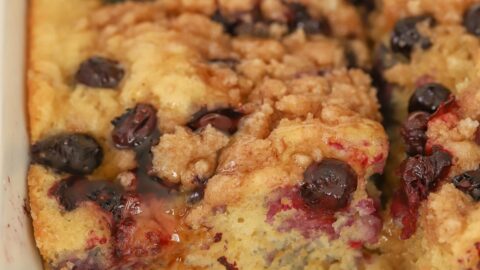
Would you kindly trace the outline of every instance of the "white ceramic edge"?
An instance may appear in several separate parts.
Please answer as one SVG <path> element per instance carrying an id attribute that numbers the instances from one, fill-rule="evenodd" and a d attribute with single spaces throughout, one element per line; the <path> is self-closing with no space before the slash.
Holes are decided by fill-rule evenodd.
<path id="1" fill-rule="evenodd" d="M 24 209 L 27 191 L 26 180 L 26 174 L 28 163 L 28 141 L 25 110 L 25 57 L 27 0 L 0 0 L 0 269 L 11 270 L 31 270 L 42 269 L 37 250 L 32 236 L 30 220 Z"/>

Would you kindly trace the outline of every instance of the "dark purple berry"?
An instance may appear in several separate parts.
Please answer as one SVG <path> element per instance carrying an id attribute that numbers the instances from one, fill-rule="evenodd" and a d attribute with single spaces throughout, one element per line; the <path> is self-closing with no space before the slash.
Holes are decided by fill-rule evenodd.
<path id="1" fill-rule="evenodd" d="M 326 159 L 318 163 L 314 163 L 309 166 L 304 173 L 304 181 L 300 188 L 301 195 L 307 205 L 311 207 L 329 210 L 338 210 L 347 206 L 350 200 L 351 194 L 357 189 L 357 175 L 350 165 L 342 161 L 334 159 Z"/>
<path id="2" fill-rule="evenodd" d="M 467 194 L 469 194 L 475 201 L 479 201 L 480 199 L 480 170 L 478 169 L 476 170 L 468 171 L 453 178 L 452 181 L 456 188 Z"/>
<path id="3" fill-rule="evenodd" d="M 432 150 L 433 152 L 429 157 L 429 159 L 434 168 L 434 178 L 438 179 L 444 176 L 452 164 L 452 155 L 448 152 L 444 150 L 437 146 L 434 146 Z"/>
<path id="4" fill-rule="evenodd" d="M 419 155 L 407 158 L 401 166 L 400 174 L 402 182 L 400 188 L 394 194 L 391 206 L 391 212 L 394 219 L 400 222 L 403 226 L 400 239 L 409 239 L 416 230 L 418 213 L 421 202 L 427 198 L 430 192 L 434 190 L 438 185 L 442 177 L 446 175 L 452 163 L 452 156 L 446 151 L 435 145 L 432 149 L 433 153 L 429 156 Z"/>
<path id="5" fill-rule="evenodd" d="M 97 141 L 89 135 L 75 133 L 77 134 L 61 134 L 50 137 L 38 142 L 31 147 L 31 154 L 32 162 L 40 164 L 54 169 L 60 172 L 69 173 L 79 175 L 90 174 L 100 165 L 103 159 L 103 150 Z"/>
<path id="6" fill-rule="evenodd" d="M 123 192 L 123 189 L 119 186 L 109 181 L 94 181 L 94 184 L 87 187 L 91 190 L 88 190 L 87 197 L 90 201 L 94 202 L 107 212 L 113 212 L 118 205 L 120 204 Z"/>
<path id="7" fill-rule="evenodd" d="M 442 85 L 437 83 L 429 83 L 421 86 L 415 90 L 409 101 L 408 112 L 421 111 L 430 113 L 434 113 L 439 107 L 443 102 L 447 101 L 451 93 L 449 89 Z"/>
<path id="8" fill-rule="evenodd" d="M 329 24 L 327 20 L 323 19 L 316 19 L 311 16 L 308 12 L 307 8 L 303 5 L 298 3 L 290 3 L 289 6 L 290 14 L 289 18 L 288 23 L 289 32 L 293 32 L 298 29 L 303 29 L 306 34 L 324 34 L 328 35 L 331 34 L 331 29 Z"/>
<path id="9" fill-rule="evenodd" d="M 428 156 L 419 155 L 407 158 L 402 167 L 401 176 L 403 183 L 404 191 L 407 197 L 408 203 L 412 208 L 418 206 L 420 201 L 426 199 L 431 190 L 435 189 L 440 179 L 448 170 L 452 164 L 452 157 L 450 153 L 440 149 L 434 148 L 432 155 Z"/>
<path id="10" fill-rule="evenodd" d="M 156 109 L 152 106 L 148 104 L 139 104 L 132 109 L 128 109 L 124 114 L 112 121 L 114 128 L 112 134 L 112 139 L 116 147 L 122 149 L 138 147 L 154 134 L 157 129 L 157 122 Z"/>
<path id="11" fill-rule="evenodd" d="M 401 132 L 403 138 L 406 145 L 406 151 L 409 156 L 413 156 L 418 154 L 423 155 L 425 150 L 425 145 L 427 141 L 427 137 L 426 133 L 428 126 L 429 114 L 421 111 L 410 114 L 403 126 Z"/>
<path id="12" fill-rule="evenodd" d="M 98 56 L 94 56 L 81 63 L 81 64 L 75 76 L 77 82 L 91 87 L 104 88 L 116 88 L 119 84 L 124 76 L 124 70 L 121 66 L 117 61 Z"/>
<path id="13" fill-rule="evenodd" d="M 473 5 L 468 9 L 464 15 L 464 17 L 463 24 L 468 32 L 478 37 L 480 37 L 480 3 L 478 3 Z"/>
<path id="14" fill-rule="evenodd" d="M 419 33 L 417 28 L 417 24 L 428 19 L 432 24 L 434 19 L 430 16 L 417 16 L 413 17 L 409 17 L 399 20 L 396 24 L 393 31 L 390 42 L 391 48 L 394 52 L 402 54 L 407 57 L 409 57 L 414 48 L 418 43 L 423 49 L 427 49 L 431 44 L 428 38 L 423 36 Z"/>
<path id="15" fill-rule="evenodd" d="M 113 212 L 116 207 L 120 204 L 123 191 L 121 187 L 109 181 L 103 181 L 99 180 L 95 181 L 91 181 L 79 176 L 73 176 L 62 180 L 53 187 L 50 194 L 56 197 L 61 206 L 67 211 L 71 211 L 75 209 L 83 202 L 90 201 L 95 203 L 108 212 Z"/>
<path id="16" fill-rule="evenodd" d="M 61 180 L 59 183 L 55 184 L 51 190 L 50 194 L 56 197 L 61 206 L 67 211 L 71 211 L 78 207 L 81 201 L 83 201 L 82 195 L 78 194 L 73 189 L 76 183 L 80 181 L 86 181 L 82 177 L 74 176 L 69 178 Z"/>
<path id="17" fill-rule="evenodd" d="M 238 128 L 238 123 L 241 118 L 243 114 L 230 108 L 220 109 L 208 111 L 204 108 L 198 112 L 194 114 L 191 121 L 186 125 L 194 131 L 205 127 L 210 124 L 213 127 L 225 133 L 232 134 L 236 132 Z"/>

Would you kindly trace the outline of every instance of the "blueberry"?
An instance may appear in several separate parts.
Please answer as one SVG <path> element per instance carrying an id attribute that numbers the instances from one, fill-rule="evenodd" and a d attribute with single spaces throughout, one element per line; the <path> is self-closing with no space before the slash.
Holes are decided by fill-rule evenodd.
<path id="1" fill-rule="evenodd" d="M 125 73 L 123 68 L 121 66 L 117 61 L 98 56 L 94 56 L 81 63 L 79 68 L 75 76 L 76 81 L 87 86 L 99 88 L 116 88 L 119 84 L 123 78 Z"/>
<path id="2" fill-rule="evenodd" d="M 205 127 L 210 124 L 213 127 L 225 133 L 232 134 L 236 132 L 238 128 L 238 123 L 243 114 L 235 110 L 230 108 L 218 109 L 212 111 L 208 111 L 204 108 L 199 111 L 193 115 L 192 120 L 186 125 L 194 131 Z"/>
<path id="3" fill-rule="evenodd" d="M 82 202 L 91 201 L 95 203 L 108 212 L 113 212 L 118 205 L 120 205 L 123 192 L 122 188 L 113 182 L 100 180 L 91 181 L 81 176 L 72 176 L 62 180 L 54 186 L 50 192 L 50 194 L 57 198 L 57 200 L 66 211 L 71 211 L 77 208 Z"/>
<path id="4" fill-rule="evenodd" d="M 334 159 L 325 159 L 318 163 L 314 163 L 309 166 L 304 173 L 304 181 L 300 188 L 300 193 L 306 204 L 314 208 L 319 208 L 329 210 L 338 210 L 347 206 L 350 200 L 352 193 L 357 189 L 357 175 L 350 165 L 342 161 Z"/>
<path id="5" fill-rule="evenodd" d="M 103 159 L 103 150 L 97 141 L 89 135 L 76 133 L 74 134 L 61 134 L 50 137 L 38 142 L 31 147 L 31 154 L 32 162 L 40 164 L 54 169 L 60 172 L 69 173 L 79 175 L 90 174 L 100 165 Z"/>
<path id="6" fill-rule="evenodd" d="M 451 93 L 449 89 L 442 85 L 437 83 L 429 83 L 418 87 L 410 98 L 408 109 L 409 112 L 422 111 L 430 113 L 434 113 L 439 107 L 443 102 L 447 101 Z"/>
<path id="7" fill-rule="evenodd" d="M 417 25 L 419 23 L 426 20 L 433 22 L 433 17 L 425 15 L 423 16 L 408 17 L 398 21 L 395 26 L 390 40 L 391 48 L 394 52 L 402 54 L 407 57 L 409 57 L 415 45 L 419 44 L 423 49 L 427 49 L 431 46 L 431 42 L 428 38 L 423 36 L 418 32 Z"/>
<path id="8" fill-rule="evenodd" d="M 468 171 L 456 176 L 452 179 L 452 181 L 456 188 L 467 194 L 469 194 L 475 201 L 479 201 L 480 199 L 480 170 L 478 169 L 476 170 Z"/>
<path id="9" fill-rule="evenodd" d="M 86 196 L 90 201 L 94 202 L 107 212 L 113 212 L 118 205 L 120 205 L 123 192 L 123 190 L 120 186 L 113 183 L 109 181 L 89 181 L 90 184 L 87 191 Z"/>
<path id="10" fill-rule="evenodd" d="M 152 106 L 148 104 L 138 104 L 136 107 L 129 109 L 122 115 L 113 120 L 112 123 L 114 127 L 112 134 L 112 139 L 116 147 L 121 149 L 138 147 L 150 138 L 154 134 L 157 129 L 157 122 L 156 109 Z"/>
<path id="11" fill-rule="evenodd" d="M 426 133 L 428 125 L 429 115 L 428 113 L 419 111 L 414 113 L 410 114 L 403 126 L 401 132 L 403 138 L 406 145 L 406 151 L 408 155 L 413 156 L 419 154 L 424 154 L 425 149 L 425 145 L 427 141 L 427 137 Z"/>
<path id="12" fill-rule="evenodd" d="M 463 24 L 467 31 L 472 34 L 478 37 L 480 37 L 480 3 L 478 3 L 473 5 L 468 9 L 464 15 Z"/>
<path id="13" fill-rule="evenodd" d="M 413 207 L 419 204 L 420 201 L 426 199 L 428 195 L 438 184 L 439 180 L 446 172 L 452 164 L 452 157 L 450 153 L 440 149 L 434 148 L 432 155 L 428 156 L 418 155 L 407 158 L 407 159 L 402 166 L 401 175 L 404 191 L 407 197 L 409 205 Z"/>

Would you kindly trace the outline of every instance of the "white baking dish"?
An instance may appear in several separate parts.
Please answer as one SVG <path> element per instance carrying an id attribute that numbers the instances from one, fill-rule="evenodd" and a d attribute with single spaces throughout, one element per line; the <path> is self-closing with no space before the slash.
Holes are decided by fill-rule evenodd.
<path id="1" fill-rule="evenodd" d="M 24 81 L 25 75 L 25 56 L 27 0 L 0 0 L 0 117 L 0 245 L 0 270 L 31 270 L 42 269 L 38 253 L 33 239 L 30 220 L 24 208 L 27 196 L 26 174 L 28 163 L 28 141 L 26 120 L 25 93 Z"/>

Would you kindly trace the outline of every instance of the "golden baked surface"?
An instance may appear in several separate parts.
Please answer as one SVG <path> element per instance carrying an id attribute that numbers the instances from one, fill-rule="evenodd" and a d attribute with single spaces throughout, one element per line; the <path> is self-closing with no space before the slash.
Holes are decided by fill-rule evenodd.
<path id="1" fill-rule="evenodd" d="M 29 67 L 28 72 L 28 103 L 32 158 L 28 179 L 29 192 L 36 243 L 48 269 L 289 269 L 300 267 L 349 269 L 368 266 L 381 268 L 384 263 L 374 251 L 382 225 L 379 210 L 379 194 L 369 177 L 382 172 L 388 152 L 388 141 L 382 126 L 376 94 L 369 77 L 357 67 L 367 68 L 370 64 L 364 20 L 365 11 L 345 1 L 218 1 L 163 1 L 36 0 L 31 2 Z M 341 174 L 322 181 L 345 181 L 333 190 L 338 198 L 323 190 L 315 180 L 323 169 Z M 306 174 L 314 181 L 307 186 Z"/>

